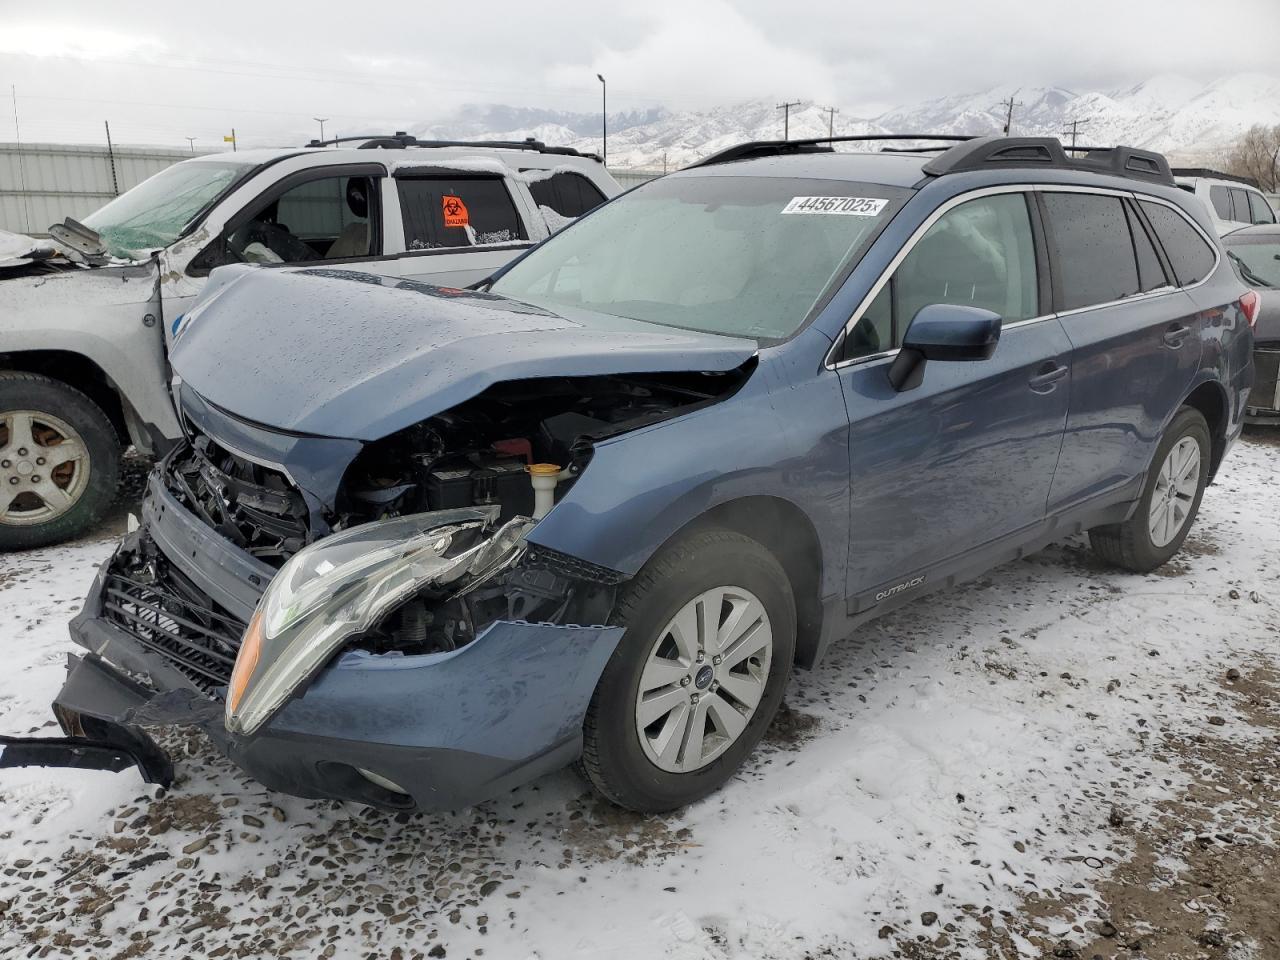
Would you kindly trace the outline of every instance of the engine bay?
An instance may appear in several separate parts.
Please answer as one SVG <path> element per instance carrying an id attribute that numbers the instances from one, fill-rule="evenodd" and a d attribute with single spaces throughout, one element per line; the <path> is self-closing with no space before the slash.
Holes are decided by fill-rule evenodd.
<path id="1" fill-rule="evenodd" d="M 348 468 L 334 511 L 333 529 L 386 517 L 453 508 L 498 505 L 501 519 L 538 516 L 530 467 L 544 465 L 543 474 L 556 477 L 551 502 L 558 501 L 588 465 L 594 443 L 720 399 L 734 391 L 746 377 L 744 368 L 721 374 L 702 373 L 523 380 L 500 383 L 455 408 L 367 445 Z"/>

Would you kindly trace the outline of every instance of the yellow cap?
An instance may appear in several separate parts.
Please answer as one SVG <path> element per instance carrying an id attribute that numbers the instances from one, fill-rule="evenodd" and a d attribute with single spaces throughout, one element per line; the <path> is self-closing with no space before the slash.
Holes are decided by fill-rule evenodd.
<path id="1" fill-rule="evenodd" d="M 551 476 L 559 474 L 562 469 L 559 465 L 547 463 L 528 464 L 527 469 L 530 474 L 534 476 Z"/>

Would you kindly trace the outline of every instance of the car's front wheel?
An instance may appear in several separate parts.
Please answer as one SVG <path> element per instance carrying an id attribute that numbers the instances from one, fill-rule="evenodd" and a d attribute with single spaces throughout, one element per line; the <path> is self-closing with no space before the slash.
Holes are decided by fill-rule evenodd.
<path id="1" fill-rule="evenodd" d="M 641 812 L 660 812 L 680 807 L 709 794 L 728 780 L 756 746 L 781 702 L 793 659 L 797 617 L 788 578 L 776 559 L 760 543 L 731 531 L 710 530 L 687 537 L 658 553 L 624 589 L 614 619 L 627 628 L 596 689 L 584 725 L 583 770 L 595 788 L 613 803 Z"/>
<path id="2" fill-rule="evenodd" d="M 1197 514 L 1209 474 L 1211 450 L 1210 432 L 1204 416 L 1193 408 L 1183 407 L 1172 420 L 1158 446 L 1137 508 L 1129 520 L 1122 523 L 1095 528 L 1089 531 L 1091 546 L 1103 560 L 1136 572 L 1150 572 L 1171 559 L 1181 547 Z"/>

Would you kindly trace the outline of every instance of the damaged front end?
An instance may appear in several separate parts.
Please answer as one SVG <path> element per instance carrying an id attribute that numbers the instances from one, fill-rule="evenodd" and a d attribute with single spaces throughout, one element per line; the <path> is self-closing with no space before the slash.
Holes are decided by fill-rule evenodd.
<path id="1" fill-rule="evenodd" d="M 499 620 L 553 623 L 602 623 L 609 614 L 616 577 L 585 578 L 582 571 L 557 570 L 547 551 L 531 551 L 523 537 L 536 521 L 522 515 L 499 525 L 500 508 L 496 505 L 399 517 L 367 524 L 330 536 L 295 555 L 273 579 L 245 633 L 226 699 L 226 728 L 232 735 L 252 735 L 345 647 L 383 656 L 445 654 L 473 642 L 485 628 Z"/>
<path id="2" fill-rule="evenodd" d="M 348 799 L 394 809 L 442 809 L 469 805 L 572 760 L 580 748 L 581 720 L 597 680 L 623 629 L 606 625 L 620 575 L 525 541 L 534 519 L 520 515 L 504 521 L 497 505 L 450 509 L 365 523 L 327 536 L 293 555 L 278 572 L 218 537 L 153 474 L 144 508 L 144 527 L 129 536 L 101 573 L 71 633 L 91 653 L 72 663 L 54 712 L 87 719 L 62 750 L 23 746 L 22 761 L 86 766 L 86 752 L 102 758 L 99 769 L 120 769 L 132 757 L 149 780 L 161 754 L 141 727 L 189 724 L 202 728 L 227 755 L 265 785 L 300 796 Z M 117 759 L 89 741 L 94 738 L 117 748 Z M 252 591 L 255 576 L 267 588 L 259 596 Z M 144 745 L 130 754 L 120 745 Z"/>

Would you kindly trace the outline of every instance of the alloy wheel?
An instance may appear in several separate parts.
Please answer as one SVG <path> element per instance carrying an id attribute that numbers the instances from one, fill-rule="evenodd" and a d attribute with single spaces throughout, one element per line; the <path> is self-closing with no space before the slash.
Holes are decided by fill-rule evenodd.
<path id="1" fill-rule="evenodd" d="M 762 698 L 769 677 L 773 647 L 773 633 L 768 614 L 757 596 L 742 587 L 727 586 L 705 591 L 685 604 L 660 632 L 649 653 L 641 674 L 635 711 L 636 727 L 645 756 L 657 767 L 671 773 L 690 773 L 714 761 L 742 735 Z"/>
<path id="2" fill-rule="evenodd" d="M 1153 547 L 1160 548 L 1171 543 L 1186 523 L 1193 507 L 1200 483 L 1201 452 L 1195 437 L 1185 436 L 1171 448 L 1156 476 L 1149 509 L 1149 533 Z"/>
<path id="3" fill-rule="evenodd" d="M 63 515 L 78 502 L 89 484 L 90 460 L 87 446 L 77 431 L 61 419 L 41 411 L 15 410 L 0 413 L 0 524 L 24 526 L 45 523 Z"/>

